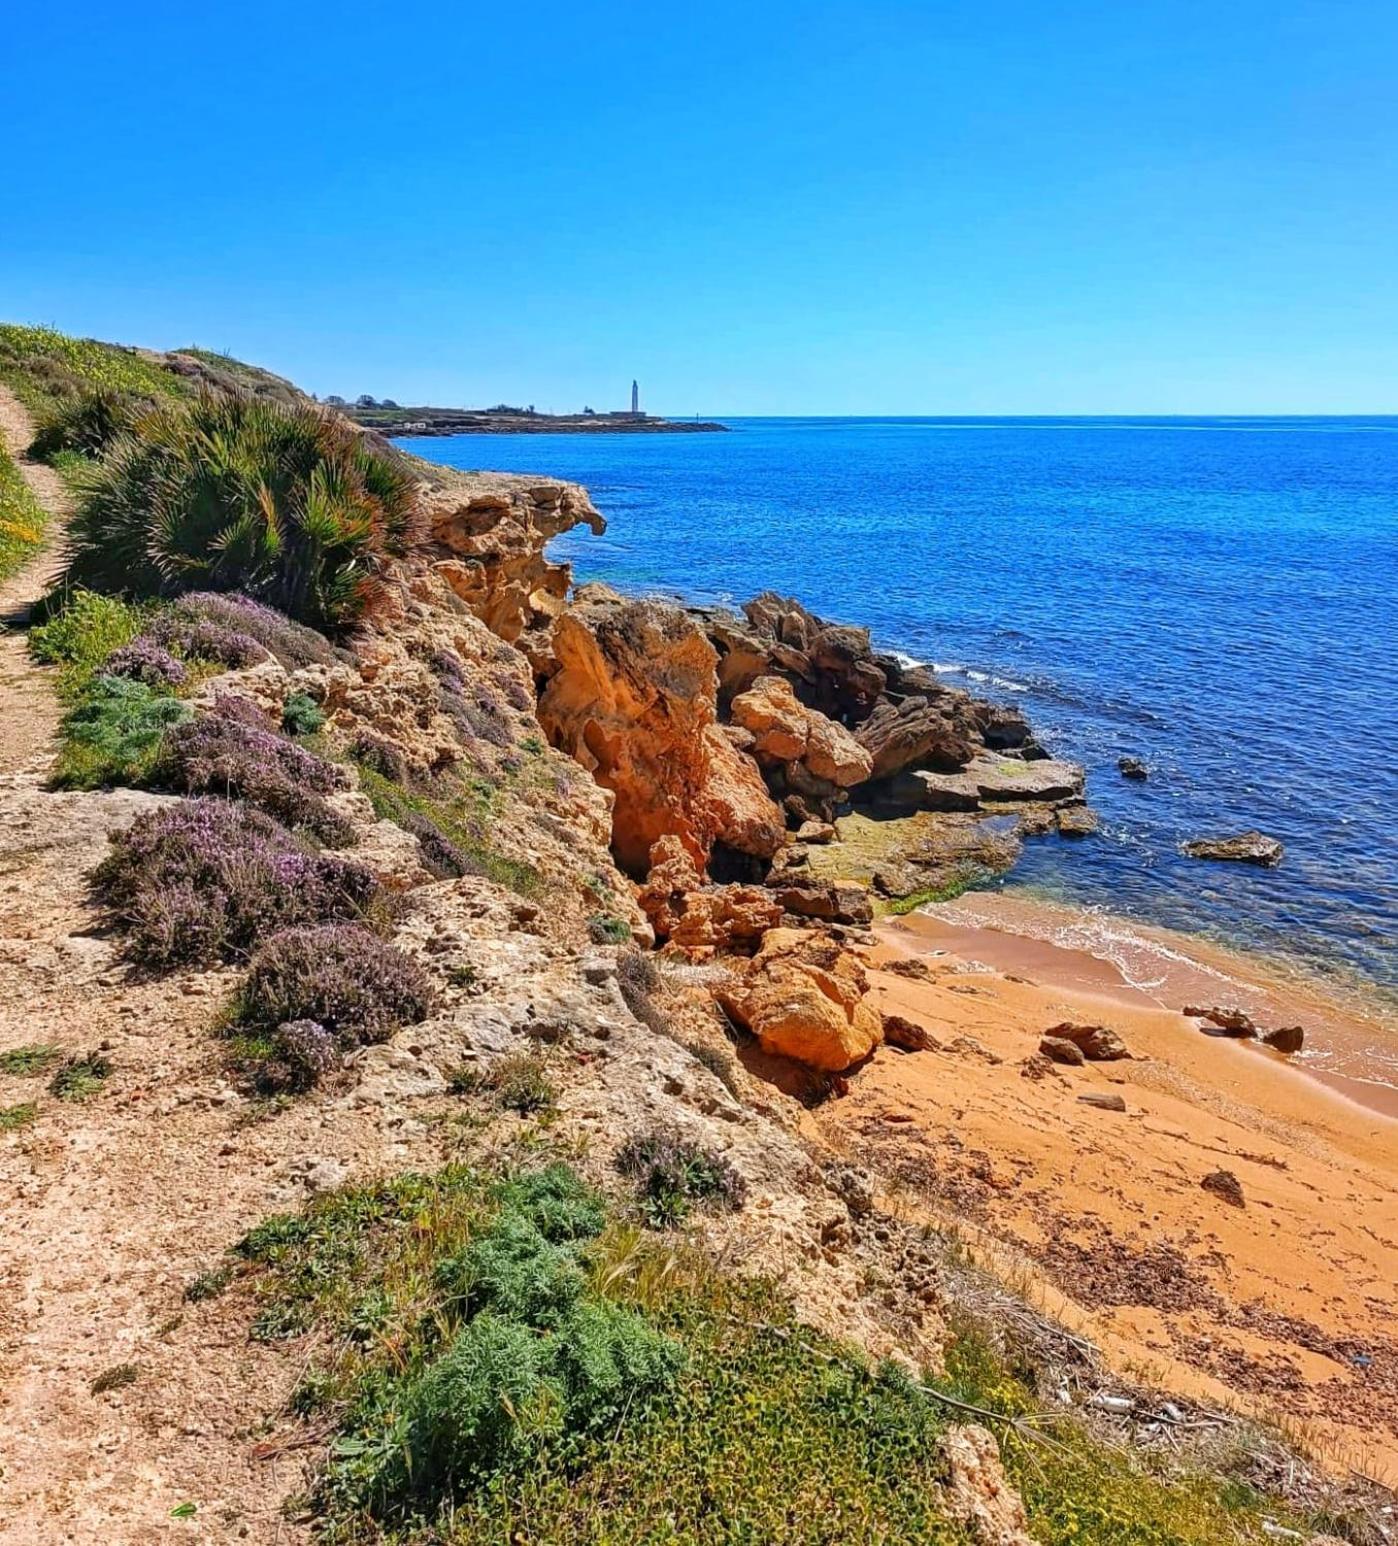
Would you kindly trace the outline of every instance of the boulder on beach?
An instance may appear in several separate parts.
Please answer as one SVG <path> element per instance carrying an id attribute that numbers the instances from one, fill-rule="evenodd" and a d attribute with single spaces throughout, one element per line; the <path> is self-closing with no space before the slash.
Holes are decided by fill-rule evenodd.
<path id="1" fill-rule="evenodd" d="M 1280 1053 L 1291 1055 L 1301 1051 L 1304 1043 L 1305 1032 L 1301 1026 L 1278 1027 L 1263 1034 L 1262 1041 Z"/>
<path id="2" fill-rule="evenodd" d="M 1181 846 L 1181 851 L 1191 857 L 1210 860 L 1249 863 L 1266 867 L 1274 867 L 1280 863 L 1285 850 L 1281 842 L 1256 830 L 1250 830 L 1237 835 L 1226 837 L 1207 837 L 1186 841 Z"/>
<path id="3" fill-rule="evenodd" d="M 1044 1042 L 1065 1042 L 1075 1047 L 1088 1061 L 1112 1061 L 1131 1058 L 1131 1054 L 1117 1033 L 1108 1027 L 1065 1022 L 1050 1028 L 1045 1034 Z M 1041 1042 L 1041 1050 L 1048 1051 Z"/>
<path id="4" fill-rule="evenodd" d="M 1182 1012 L 1189 1017 L 1205 1020 L 1229 1036 L 1240 1038 L 1256 1038 L 1259 1030 L 1249 1015 L 1236 1008 L 1185 1006 Z"/>
<path id="5" fill-rule="evenodd" d="M 1072 1041 L 1057 1036 L 1045 1035 L 1039 1043 L 1039 1052 L 1046 1058 L 1056 1063 L 1072 1066 L 1082 1066 L 1086 1060 L 1083 1051 Z"/>

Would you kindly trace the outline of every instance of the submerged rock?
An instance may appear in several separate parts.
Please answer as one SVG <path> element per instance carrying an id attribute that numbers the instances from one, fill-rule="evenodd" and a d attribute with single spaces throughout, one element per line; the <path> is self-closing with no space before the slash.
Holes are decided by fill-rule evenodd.
<path id="1" fill-rule="evenodd" d="M 1182 852 L 1191 857 L 1210 860 L 1249 863 L 1272 868 L 1280 863 L 1284 853 L 1284 846 L 1280 841 L 1255 830 L 1250 830 L 1236 836 L 1188 840 L 1181 845 Z"/>

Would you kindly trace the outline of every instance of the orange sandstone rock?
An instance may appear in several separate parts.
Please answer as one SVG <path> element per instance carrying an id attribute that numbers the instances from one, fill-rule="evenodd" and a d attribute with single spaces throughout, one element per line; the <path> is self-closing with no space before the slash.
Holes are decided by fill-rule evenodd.
<path id="1" fill-rule="evenodd" d="M 855 957 L 827 936 L 778 927 L 765 934 L 762 946 L 741 979 L 717 994 L 725 1009 L 756 1036 L 765 1051 L 795 1059 L 817 1070 L 839 1073 L 863 1060 L 882 1042 L 882 1018 L 866 996 L 869 987 L 863 967 Z"/>
<path id="2" fill-rule="evenodd" d="M 645 875 L 654 843 L 673 834 L 702 875 L 716 842 L 757 857 L 770 857 L 784 840 L 784 819 L 767 793 L 756 765 L 734 747 L 716 726 L 716 654 L 701 630 L 682 609 L 653 601 L 627 601 L 605 587 L 589 586 L 555 624 L 548 680 L 539 699 L 539 718 L 552 743 L 575 758 L 614 796 L 612 846 L 620 864 L 636 877 Z"/>

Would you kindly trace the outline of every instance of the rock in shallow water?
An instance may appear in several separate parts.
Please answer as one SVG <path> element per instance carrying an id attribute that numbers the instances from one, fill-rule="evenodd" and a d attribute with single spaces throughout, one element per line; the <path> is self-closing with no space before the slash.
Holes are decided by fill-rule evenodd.
<path id="1" fill-rule="evenodd" d="M 1135 757 L 1124 756 L 1118 759 L 1118 769 L 1123 778 L 1134 781 L 1147 781 L 1149 774 L 1148 767 L 1143 761 Z"/>
<path id="2" fill-rule="evenodd" d="M 1254 829 L 1231 837 L 1203 838 L 1187 841 L 1181 845 L 1181 851 L 1188 856 L 1202 859 L 1248 863 L 1272 868 L 1280 863 L 1284 853 L 1283 843 Z"/>

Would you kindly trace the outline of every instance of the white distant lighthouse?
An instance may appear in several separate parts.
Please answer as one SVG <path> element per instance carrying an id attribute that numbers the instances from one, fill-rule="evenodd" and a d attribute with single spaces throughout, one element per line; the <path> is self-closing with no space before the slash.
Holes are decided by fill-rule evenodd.
<path id="1" fill-rule="evenodd" d="M 638 382 L 633 378 L 631 390 L 631 403 L 630 412 L 633 417 L 639 416 L 639 395 Z"/>

